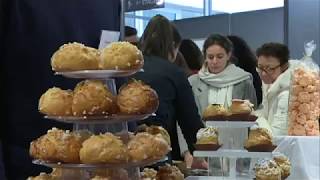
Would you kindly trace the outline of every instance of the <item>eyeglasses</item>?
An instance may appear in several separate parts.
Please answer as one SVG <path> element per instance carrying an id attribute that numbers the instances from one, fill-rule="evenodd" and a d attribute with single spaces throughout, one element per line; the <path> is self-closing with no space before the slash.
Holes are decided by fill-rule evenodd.
<path id="1" fill-rule="evenodd" d="M 256 68 L 257 72 L 261 73 L 264 72 L 267 74 L 271 74 L 274 73 L 275 70 L 281 66 L 281 64 L 278 65 L 274 67 L 267 67 L 259 66 L 259 64 Z"/>

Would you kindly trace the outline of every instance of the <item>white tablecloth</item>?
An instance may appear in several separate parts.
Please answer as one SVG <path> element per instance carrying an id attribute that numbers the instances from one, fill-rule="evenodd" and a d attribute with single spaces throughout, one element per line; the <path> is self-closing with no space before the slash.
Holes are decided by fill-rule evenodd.
<path id="1" fill-rule="evenodd" d="M 320 180 L 320 141 L 320 137 L 312 136 L 279 136 L 274 138 L 274 143 L 278 145 L 277 149 L 274 151 L 280 152 L 286 155 L 290 160 L 292 165 L 291 174 L 287 180 Z"/>

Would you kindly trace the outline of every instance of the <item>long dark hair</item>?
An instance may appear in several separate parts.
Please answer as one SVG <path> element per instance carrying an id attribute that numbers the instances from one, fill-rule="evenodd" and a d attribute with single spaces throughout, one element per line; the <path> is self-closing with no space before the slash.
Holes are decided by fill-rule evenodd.
<path id="1" fill-rule="evenodd" d="M 233 60 L 235 60 L 233 63 L 244 70 L 252 74 L 253 78 L 253 84 L 256 91 L 257 101 L 258 99 L 258 106 L 262 101 L 262 82 L 256 70 L 257 60 L 256 56 L 254 54 L 251 50 L 248 44 L 241 38 L 237 36 L 228 36 L 228 37 L 232 42 L 234 47 L 233 52 Z"/>
<path id="2" fill-rule="evenodd" d="M 159 15 L 155 15 L 149 22 L 140 40 L 140 48 L 144 55 L 151 55 L 161 57 L 167 60 L 169 55 L 174 55 L 174 49 L 179 47 L 181 41 L 181 37 L 179 33 L 173 24 L 170 23 L 168 19 L 163 16 Z"/>
<path id="3" fill-rule="evenodd" d="M 241 38 L 237 36 L 228 36 L 228 38 L 233 44 L 233 56 L 236 61 L 232 63 L 234 63 L 234 64 L 248 72 L 251 72 L 256 69 L 257 60 L 255 55 L 246 42 Z"/>
<path id="4" fill-rule="evenodd" d="M 203 56 L 201 51 L 195 42 L 194 42 L 190 39 L 185 39 L 183 40 L 182 41 L 179 50 L 182 54 L 184 57 L 188 66 L 191 70 L 200 70 L 202 66 L 203 62 Z"/>

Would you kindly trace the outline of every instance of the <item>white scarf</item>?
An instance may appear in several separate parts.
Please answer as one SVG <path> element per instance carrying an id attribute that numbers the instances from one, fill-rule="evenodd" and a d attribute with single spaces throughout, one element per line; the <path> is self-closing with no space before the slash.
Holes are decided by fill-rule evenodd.
<path id="1" fill-rule="evenodd" d="M 221 104 L 225 106 L 225 107 L 229 107 L 231 105 L 233 88 L 234 85 L 251 78 L 252 80 L 252 75 L 249 73 L 237 67 L 233 64 L 229 64 L 223 71 L 217 74 L 213 74 L 209 72 L 206 62 L 205 64 L 199 72 L 199 76 L 201 80 L 209 86 L 209 90 L 208 99 L 209 104 Z"/>

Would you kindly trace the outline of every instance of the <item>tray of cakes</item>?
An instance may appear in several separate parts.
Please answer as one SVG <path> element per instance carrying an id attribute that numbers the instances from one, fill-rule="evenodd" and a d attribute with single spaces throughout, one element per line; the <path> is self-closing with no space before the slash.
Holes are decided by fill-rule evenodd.
<path id="1" fill-rule="evenodd" d="M 84 171 L 80 169 L 69 169 L 53 168 L 51 173 L 40 173 L 38 176 L 30 177 L 26 180 L 33 180 L 46 179 L 59 180 L 63 179 L 72 180 L 78 179 L 76 180 L 130 180 L 135 178 L 141 180 L 149 180 L 166 179 L 183 180 L 184 176 L 179 169 L 175 166 L 167 165 L 163 165 L 165 166 L 160 166 L 158 170 L 151 168 L 143 168 L 142 172 L 138 173 L 139 177 L 132 177 L 130 173 L 130 169 L 126 168 L 99 169 Z"/>
<path id="2" fill-rule="evenodd" d="M 208 121 L 241 121 L 252 122 L 256 121 L 257 117 L 256 116 L 252 114 L 254 105 L 250 103 L 251 102 L 247 100 L 233 99 L 232 102 L 231 106 L 229 108 L 225 108 L 223 105 L 217 104 L 211 104 L 204 110 L 203 115 L 203 120 Z"/>
<path id="3" fill-rule="evenodd" d="M 105 48 L 101 50 L 89 47 L 79 43 L 69 43 L 62 46 L 55 52 L 51 58 L 51 66 L 56 75 L 62 75 L 69 78 L 101 79 L 116 77 L 124 77 L 129 76 L 141 70 L 143 66 L 144 62 L 142 54 L 140 50 L 135 46 L 127 42 L 114 42 L 109 45 Z"/>
<path id="4" fill-rule="evenodd" d="M 77 84 L 73 91 L 71 90 L 65 90 L 55 87 L 49 89 L 40 97 L 38 109 L 41 113 L 45 114 L 45 118 L 67 123 L 88 124 L 113 123 L 142 120 L 147 118 L 150 116 L 155 116 L 154 112 L 158 109 L 159 102 L 157 93 L 149 86 L 140 81 L 133 80 L 120 88 L 118 95 L 113 95 L 107 86 L 101 80 L 84 80 Z"/>
<path id="5" fill-rule="evenodd" d="M 167 153 L 171 151 L 169 134 L 164 128 L 156 126 L 153 126 L 146 128 L 145 132 L 139 132 L 134 135 L 130 133 L 127 141 L 119 136 L 110 133 L 106 133 L 95 135 L 87 131 L 75 131 L 63 130 L 55 128 L 48 130 L 46 134 L 31 142 L 29 151 L 30 155 L 34 159 L 33 163 L 53 168 L 81 168 L 85 169 L 104 168 L 118 168 L 141 167 L 153 164 L 156 162 L 163 160 Z"/>
<path id="6" fill-rule="evenodd" d="M 214 151 L 218 150 L 221 146 L 219 143 L 218 138 L 218 130 L 215 128 L 211 127 L 207 127 L 205 128 L 201 128 L 197 133 L 196 138 L 197 136 L 197 141 L 195 145 L 194 146 L 196 150 L 201 151 Z"/>
<path id="7" fill-rule="evenodd" d="M 250 152 L 273 152 L 276 148 L 278 146 L 274 145 L 273 146 L 272 137 L 271 133 L 267 130 L 268 129 L 256 127 L 252 127 L 249 133 L 249 136 L 245 143 L 244 147 Z"/>
<path id="8" fill-rule="evenodd" d="M 85 180 L 90 179 L 133 179 L 140 179 L 139 168 L 166 160 L 166 156 L 171 150 L 169 133 L 164 129 L 157 126 L 147 127 L 142 131 L 135 134 L 128 132 L 128 122 L 142 120 L 154 115 L 159 105 L 158 95 L 151 87 L 140 81 L 133 80 L 122 86 L 117 93 L 114 78 L 128 76 L 142 70 L 144 62 L 142 54 L 135 46 L 127 42 L 115 42 L 103 49 L 99 50 L 77 43 L 71 43 L 61 46 L 53 55 L 51 59 L 52 70 L 57 74 L 70 78 L 83 78 L 88 79 L 79 82 L 73 90 L 66 90 L 56 87 L 50 88 L 40 97 L 38 107 L 39 112 L 45 115 L 45 119 L 51 119 L 61 122 L 74 124 L 74 131 L 64 130 L 53 128 L 37 139 L 31 142 L 29 152 L 34 164 L 55 168 L 51 174 L 43 173 L 36 177 L 31 177 L 28 179 L 49 178 L 66 180 L 73 179 Z M 116 176 L 109 176 L 95 172 L 103 172 L 114 173 Z M 125 176 L 117 176 L 128 174 Z"/>
<path id="9" fill-rule="evenodd" d="M 273 157 L 274 158 L 269 158 L 258 160 L 258 162 L 256 163 L 254 168 L 255 180 L 284 180 L 288 178 L 290 176 L 291 172 L 291 164 L 288 158 L 284 155 L 280 153 Z"/>

